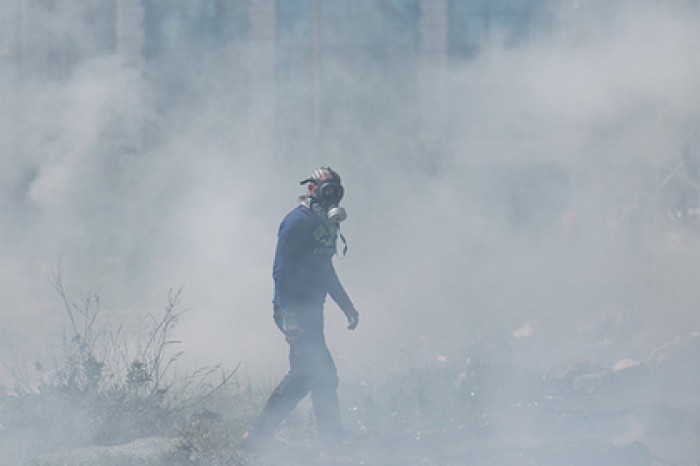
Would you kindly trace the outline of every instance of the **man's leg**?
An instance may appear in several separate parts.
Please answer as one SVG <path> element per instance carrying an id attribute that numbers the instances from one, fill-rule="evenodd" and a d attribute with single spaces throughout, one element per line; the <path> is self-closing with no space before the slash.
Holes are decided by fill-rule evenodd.
<path id="1" fill-rule="evenodd" d="M 298 376 L 289 372 L 275 389 L 270 396 L 259 416 L 253 424 L 253 429 L 256 435 L 263 437 L 268 437 L 272 435 L 279 425 L 302 399 L 308 394 L 308 384 Z"/>
<path id="2" fill-rule="evenodd" d="M 310 386 L 312 403 L 317 423 L 319 438 L 324 449 L 335 448 L 341 444 L 344 434 L 337 393 L 338 379 L 336 367 L 322 335 L 319 341 L 317 339 L 314 349 L 312 361 L 313 365 L 313 373 Z"/>
<path id="3" fill-rule="evenodd" d="M 295 342 L 290 342 L 290 370 L 271 394 L 262 411 L 253 424 L 253 430 L 256 437 L 263 438 L 270 437 L 279 425 L 294 408 L 309 392 L 309 381 L 304 361 L 305 355 L 304 343 L 301 339 Z"/>

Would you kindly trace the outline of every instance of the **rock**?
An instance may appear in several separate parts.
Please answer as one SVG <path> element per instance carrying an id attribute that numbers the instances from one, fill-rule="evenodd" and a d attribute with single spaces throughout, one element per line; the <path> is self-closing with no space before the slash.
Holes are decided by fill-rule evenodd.
<path id="1" fill-rule="evenodd" d="M 137 440 L 127 444 L 111 446 L 96 446 L 65 449 L 49 454 L 38 456 L 28 463 L 32 466 L 84 465 L 96 465 L 109 464 L 120 465 L 157 463 L 166 456 L 177 453 L 178 438 L 152 437 Z"/>

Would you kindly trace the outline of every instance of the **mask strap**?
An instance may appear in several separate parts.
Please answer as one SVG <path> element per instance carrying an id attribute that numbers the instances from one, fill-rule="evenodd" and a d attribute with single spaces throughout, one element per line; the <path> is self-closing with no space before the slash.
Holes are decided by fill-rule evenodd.
<path id="1" fill-rule="evenodd" d="M 343 234 L 339 232 L 339 236 L 344 245 L 343 252 L 343 257 L 345 257 L 348 249 L 347 242 Z"/>

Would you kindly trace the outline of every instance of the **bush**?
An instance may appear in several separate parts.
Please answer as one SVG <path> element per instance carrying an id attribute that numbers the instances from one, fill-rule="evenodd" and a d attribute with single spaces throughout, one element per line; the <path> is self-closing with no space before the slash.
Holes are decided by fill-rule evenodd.
<path id="1" fill-rule="evenodd" d="M 38 388 L 32 388 L 22 370 L 16 371 L 18 389 L 14 396 L 4 395 L 0 407 L 0 422 L 5 429 L 25 432 L 32 435 L 42 453 L 62 447 L 123 444 L 141 438 L 171 434 L 188 421 L 188 415 L 229 382 L 235 371 L 227 373 L 219 367 L 204 367 L 185 377 L 169 377 L 169 370 L 182 354 L 173 349 L 179 342 L 171 337 L 183 312 L 179 310 L 181 290 L 170 290 L 164 312 L 158 317 L 150 315 L 150 324 L 144 335 L 130 340 L 123 336 L 121 326 L 115 331 L 100 325 L 100 298 L 92 293 L 77 304 L 70 300 L 64 288 L 59 270 L 53 284 L 63 302 L 69 323 L 68 329 L 64 332 L 62 349 L 51 370 L 46 372 L 39 362 L 35 368 L 40 378 Z"/>

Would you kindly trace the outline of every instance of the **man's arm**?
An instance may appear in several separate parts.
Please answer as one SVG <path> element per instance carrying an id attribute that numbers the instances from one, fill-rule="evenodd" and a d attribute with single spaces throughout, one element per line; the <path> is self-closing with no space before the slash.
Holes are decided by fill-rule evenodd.
<path id="1" fill-rule="evenodd" d="M 353 330 L 356 328 L 359 322 L 359 315 L 338 277 L 334 267 L 331 261 L 329 261 L 328 282 L 328 292 L 331 297 L 338 305 L 345 315 L 348 321 L 348 329 Z"/>
<path id="2" fill-rule="evenodd" d="M 300 252 L 299 243 L 301 239 L 303 225 L 300 219 L 287 217 L 282 223 L 279 228 L 273 267 L 273 278 L 275 289 L 275 295 L 274 304 L 281 309 L 285 309 L 289 307 L 290 303 L 290 294 L 294 285 L 294 271 L 299 259 L 298 255 Z"/>

